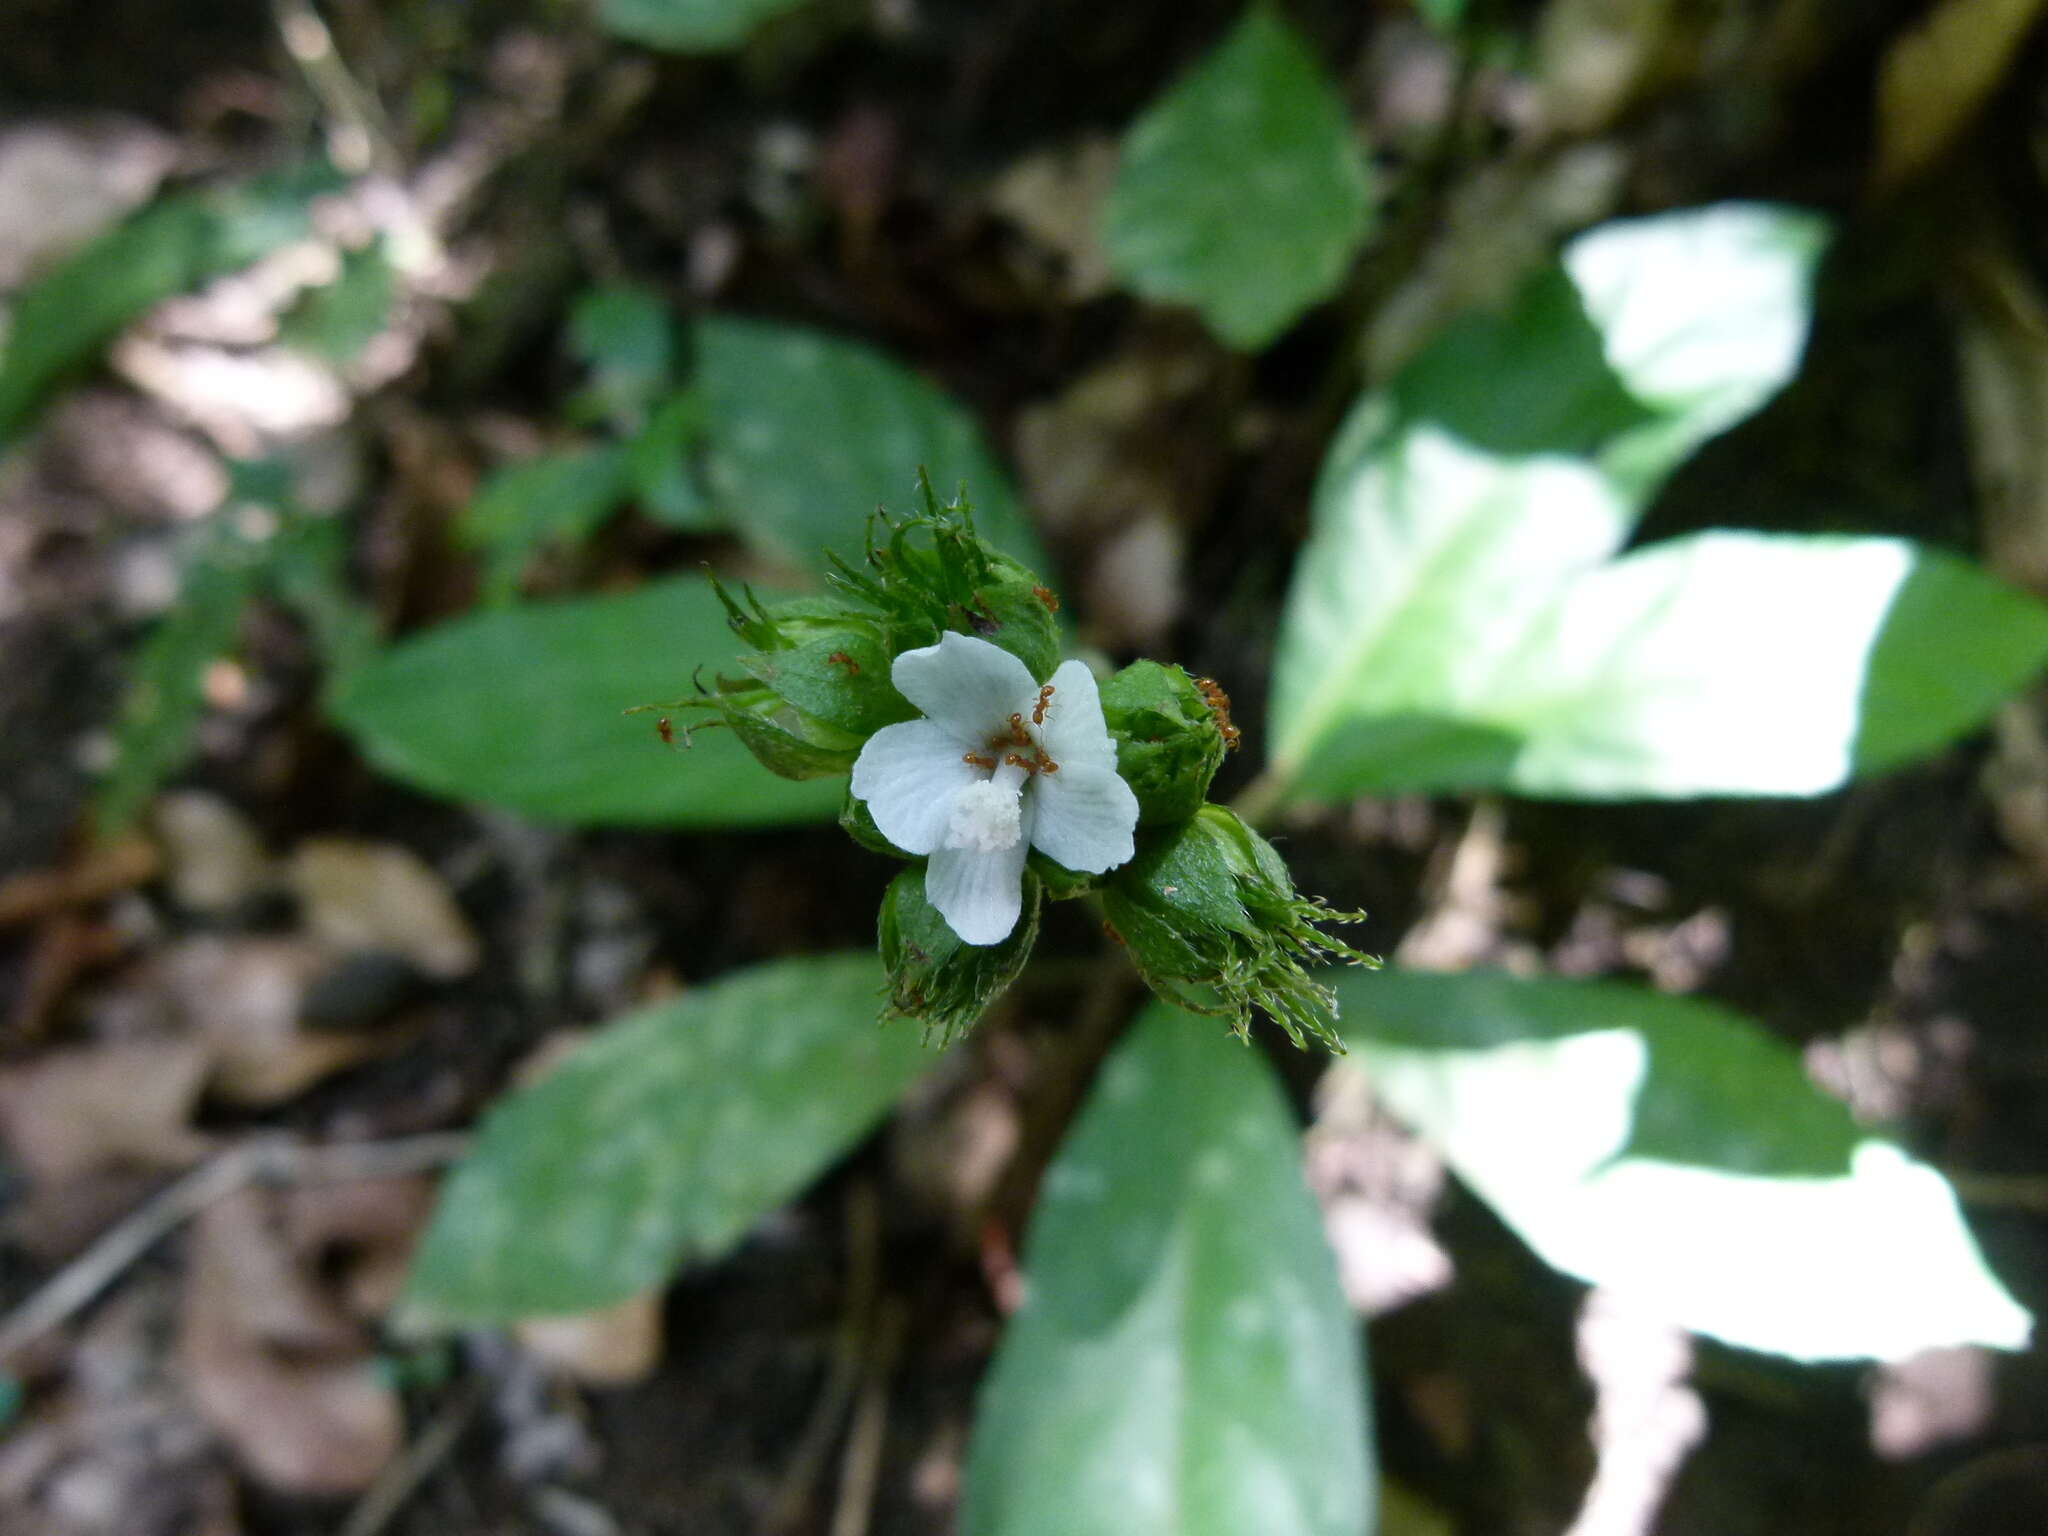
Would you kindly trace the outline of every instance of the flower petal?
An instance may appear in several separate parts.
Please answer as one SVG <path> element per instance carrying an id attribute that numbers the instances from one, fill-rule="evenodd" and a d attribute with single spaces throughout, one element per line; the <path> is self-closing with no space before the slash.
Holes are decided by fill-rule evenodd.
<path id="1" fill-rule="evenodd" d="M 956 848 L 940 848 L 931 855 L 926 871 L 925 888 L 927 899 L 964 943 L 989 946 L 1009 937 L 1021 913 L 1023 872 L 1030 845 L 1031 810 L 1028 800 L 1024 808 L 1025 832 L 1011 847 L 990 852 Z"/>
<path id="2" fill-rule="evenodd" d="M 937 847 L 945 834 L 954 797 L 966 786 L 986 776 L 963 759 L 961 743 L 951 734 L 927 719 L 884 726 L 866 741 L 852 769 L 851 793 L 866 802 L 880 832 L 906 853 L 927 854 Z"/>
<path id="3" fill-rule="evenodd" d="M 1022 660 L 986 641 L 949 631 L 942 634 L 937 645 L 904 652 L 894 660 L 891 676 L 896 689 L 911 703 L 966 746 L 984 750 L 990 735 L 1004 724 L 1011 713 L 1029 710 L 1038 690 Z"/>
<path id="4" fill-rule="evenodd" d="M 1076 872 L 1101 873 L 1129 861 L 1134 853 L 1134 831 L 1140 810 L 1134 793 L 1110 765 L 1063 761 L 1057 773 L 1036 775 L 1030 791 L 1033 819 L 1030 841 L 1055 861 Z"/>
<path id="5" fill-rule="evenodd" d="M 1115 766 L 1115 746 L 1107 730 L 1096 681 L 1090 669 L 1079 660 L 1068 660 L 1057 669 L 1050 680 L 1054 688 L 1039 735 L 1046 752 L 1064 771 L 1070 766 Z"/>

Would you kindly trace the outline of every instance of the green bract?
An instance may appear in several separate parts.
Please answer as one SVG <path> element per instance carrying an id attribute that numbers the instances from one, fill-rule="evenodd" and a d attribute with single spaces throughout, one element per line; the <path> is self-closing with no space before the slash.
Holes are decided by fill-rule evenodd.
<path id="1" fill-rule="evenodd" d="M 1102 685 L 1101 696 L 1105 719 L 1117 742 L 1118 770 L 1140 800 L 1140 825 L 1153 826 L 1185 820 L 1205 804 L 1209 787 L 1228 746 L 1205 695 L 1180 667 L 1139 659 Z"/>
<path id="2" fill-rule="evenodd" d="M 1011 935 L 996 945 L 969 945 L 960 939 L 926 898 L 922 865 L 900 872 L 885 893 L 879 920 L 879 945 L 891 989 L 886 1013 L 918 1021 L 942 1043 L 973 1024 L 987 1007 L 1021 972 L 1037 939 L 1040 905 L 1040 882 L 1026 875 L 1023 914 Z"/>
<path id="3" fill-rule="evenodd" d="M 1156 829 L 1140 839 L 1136 857 L 1107 880 L 1102 889 L 1104 913 L 1154 992 L 1186 1009 L 1231 1018 L 1233 1031 L 1246 1039 L 1254 1008 L 1272 1015 L 1298 1047 L 1310 1036 L 1337 1051 L 1344 1049 L 1335 1031 L 1336 1001 L 1330 988 L 1314 980 L 1307 967 L 1333 961 L 1374 966 L 1378 961 L 1323 933 L 1314 925 L 1323 921 L 1360 921 L 1365 914 L 1338 912 L 1296 893 L 1288 867 L 1269 843 L 1223 806 L 1208 805 L 1179 825 Z"/>

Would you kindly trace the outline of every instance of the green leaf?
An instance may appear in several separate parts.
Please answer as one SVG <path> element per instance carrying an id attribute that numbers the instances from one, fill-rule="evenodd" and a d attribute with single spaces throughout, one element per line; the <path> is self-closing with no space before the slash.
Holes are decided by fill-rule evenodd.
<path id="1" fill-rule="evenodd" d="M 623 503 L 629 491 L 627 451 L 612 445 L 557 450 L 494 471 L 462 514 L 455 530 L 463 544 L 486 554 L 482 598 L 487 605 L 501 606 L 514 601 L 529 561 L 543 550 L 580 545 Z"/>
<path id="2" fill-rule="evenodd" d="M 1012 1320 L 983 1391 L 970 1454 L 962 1532 L 978 1536 L 1365 1536 L 1375 1501 L 1370 1426 L 1362 1379 L 1363 1339 L 1339 1288 L 1316 1207 L 1301 1178 L 1299 1133 L 1263 1056 L 1221 1039 L 1210 1021 L 1153 1004 L 1111 1058 L 1045 1179 L 1025 1252 L 1026 1302 Z"/>
<path id="3" fill-rule="evenodd" d="M 1138 293 L 1162 302 L 1192 304 L 1220 337 L 1238 349 L 1255 350 L 1278 338 L 1305 309 L 1336 291 L 1371 223 L 1371 183 L 1341 100 L 1302 39 L 1267 6 L 1255 4 L 1227 39 L 1138 119 L 1125 138 L 1121 168 L 1105 208 L 1104 243 L 1113 270 Z"/>
<path id="4" fill-rule="evenodd" d="M 279 320 L 279 340 L 288 345 L 340 364 L 350 364 L 387 325 L 396 295 L 397 276 L 381 239 L 360 249 L 342 254 L 340 271 L 333 281 L 307 292 Z"/>
<path id="5" fill-rule="evenodd" d="M 612 285 L 591 290 L 580 297 L 571 312 L 569 335 L 571 352 L 590 373 L 589 402 L 595 418 L 630 425 L 643 419 L 655 401 L 673 382 L 676 364 L 676 345 L 669 313 L 657 294 L 633 285 Z"/>
<path id="6" fill-rule="evenodd" d="M 1276 775 L 1294 797 L 1486 787 L 1579 798 L 1823 792 L 1851 776 L 1929 753 L 1976 725 L 2048 657 L 2048 613 L 1957 559 L 1890 540 L 1710 534 L 1614 559 L 1656 487 L 1704 439 L 1757 408 L 1796 368 L 1820 230 L 1807 215 L 1727 205 L 1606 226 L 1574 241 L 1559 265 L 1532 276 L 1504 314 L 1462 317 L 1385 390 L 1362 399 L 1329 453 L 1281 633 L 1271 717 Z"/>
<path id="7" fill-rule="evenodd" d="M 163 198 L 94 242 L 24 292 L 14 307 L 0 359 L 0 445 L 19 433 L 57 382 L 89 362 L 130 321 L 160 301 L 235 269 L 308 232 L 310 199 L 337 184 L 333 171 L 323 166 L 283 173 L 238 186 L 203 189 Z"/>
<path id="8" fill-rule="evenodd" d="M 1673 1322 L 1739 1346 L 1807 1359 L 1902 1358 L 1922 1349 L 1968 1343 L 2023 1348 L 2032 1321 L 1986 1268 L 1944 1179 L 1890 1142 L 1860 1131 L 1844 1109 L 1808 1084 L 1796 1054 L 1746 1019 L 1708 1003 L 1615 984 L 1395 971 L 1337 977 L 1350 1061 L 1334 1070 L 1364 1070 L 1380 1098 L 1441 1151 L 1453 1170 L 1544 1258 L 1561 1270 L 1629 1297 Z"/>
<path id="9" fill-rule="evenodd" d="M 697 483 L 691 452 L 703 433 L 704 408 L 701 396 L 693 389 L 672 394 L 655 407 L 641 432 L 627 446 L 626 473 L 646 515 L 659 523 L 687 531 L 710 531 L 723 524 Z"/>
<path id="10" fill-rule="evenodd" d="M 738 48 L 758 25 L 775 16 L 806 4 L 808 0 L 600 0 L 599 16 L 606 29 L 616 35 L 659 49 L 681 52 L 713 52 Z"/>
<path id="11" fill-rule="evenodd" d="M 623 710 L 684 694 L 700 664 L 710 675 L 730 665 L 740 649 L 707 582 L 690 578 L 656 583 L 627 594 L 532 605 L 464 617 L 409 639 L 359 669 L 338 692 L 332 708 L 372 761 L 397 778 L 448 797 L 492 803 L 550 822 L 719 827 L 831 820 L 844 788 L 832 780 L 795 783 L 768 774 L 723 730 L 699 730 L 689 750 L 664 751 L 648 715 L 625 716 Z"/>
<path id="12" fill-rule="evenodd" d="M 870 347 L 803 328 L 714 315 L 697 326 L 697 380 L 705 399 L 706 484 L 726 520 L 746 540 L 796 569 L 820 570 L 825 549 L 858 561 L 868 516 L 880 504 L 902 514 L 917 507 L 916 473 L 923 466 L 942 493 L 965 481 L 980 534 L 1030 567 L 1043 570 L 1044 558 L 1007 482 L 968 413 L 932 384 Z"/>
<path id="13" fill-rule="evenodd" d="M 406 1300 L 434 1321 L 487 1321 L 594 1310 L 659 1284 L 684 1260 L 713 1261 L 735 1246 L 755 1222 L 800 1192 L 880 1120 L 908 1085 L 937 1061 L 913 1028 L 880 1029 L 874 1021 L 884 978 L 872 954 L 780 960 L 749 969 L 608 1025 L 541 1081 L 504 1099 L 483 1122 L 476 1145 L 447 1184 L 411 1272 Z"/>
<path id="14" fill-rule="evenodd" d="M 126 830 L 155 790 L 186 764 L 192 753 L 205 707 L 203 684 L 207 668 L 234 647 L 248 601 L 255 589 L 260 554 L 234 533 L 217 527 L 191 558 L 183 574 L 178 600 L 155 626 L 141 649 L 115 731 L 115 755 L 93 805 L 95 830 L 103 840 Z"/>

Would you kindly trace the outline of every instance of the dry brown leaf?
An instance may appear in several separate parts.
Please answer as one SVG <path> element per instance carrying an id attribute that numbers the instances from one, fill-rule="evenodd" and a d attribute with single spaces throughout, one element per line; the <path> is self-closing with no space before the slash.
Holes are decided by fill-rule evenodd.
<path id="1" fill-rule="evenodd" d="M 0 1131 L 15 1158 L 39 1181 L 63 1181 L 100 1169 L 128 1164 L 176 1168 L 207 1151 L 208 1140 L 188 1128 L 192 1110 L 201 1092 L 208 1065 L 207 1052 L 195 1041 L 138 1039 L 52 1053 L 26 1065 L 0 1071 Z"/>
<path id="2" fill-rule="evenodd" d="M 245 817 L 224 799 L 202 791 L 180 791 L 159 795 L 152 808 L 151 825 L 164 852 L 165 874 L 172 897 L 181 908 L 198 913 L 230 913 L 245 906 L 275 883 L 275 870 L 258 834 Z"/>
<path id="3" fill-rule="evenodd" d="M 0 927 L 37 919 L 66 907 L 99 900 L 148 881 L 155 875 L 159 862 L 157 850 L 146 838 L 132 837 L 95 847 L 69 866 L 21 872 L 0 883 Z"/>
<path id="4" fill-rule="evenodd" d="M 2007 72 L 2043 8 L 2043 0 L 1942 0 L 1918 26 L 1894 43 L 1881 65 L 1877 105 L 1879 138 L 1876 177 L 1880 186 L 1894 186 L 1933 166 L 1967 128 Z"/>
<path id="5" fill-rule="evenodd" d="M 433 1208 L 435 1185 L 430 1179 L 410 1176 L 300 1185 L 289 1191 L 283 1217 L 293 1250 L 331 1275 L 338 1301 L 349 1315 L 366 1321 L 383 1316 L 399 1298 L 414 1246 Z"/>
<path id="6" fill-rule="evenodd" d="M 469 974 L 479 962 L 479 946 L 473 931 L 440 877 L 413 853 L 399 846 L 326 838 L 303 842 L 292 855 L 289 880 L 301 903 L 306 927 L 339 950 L 384 951 L 403 955 L 427 975 L 448 980 Z"/>
<path id="7" fill-rule="evenodd" d="M 259 1107 L 287 1101 L 328 1075 L 390 1047 L 390 1041 L 370 1033 L 308 1029 L 302 1025 L 303 1006 L 311 985 L 335 960 L 326 947 L 307 939 L 255 937 L 223 939 L 209 936 L 183 941 L 164 960 L 166 983 L 211 1059 L 210 1091 L 231 1102 Z"/>
<path id="8" fill-rule="evenodd" d="M 663 1339 L 661 1292 L 649 1290 L 596 1313 L 522 1319 L 515 1324 L 515 1333 L 522 1346 L 538 1359 L 578 1381 L 592 1386 L 623 1386 L 646 1379 L 659 1363 Z"/>
<path id="9" fill-rule="evenodd" d="M 180 1360 L 200 1411 L 255 1477 L 280 1490 L 313 1496 L 356 1492 L 371 1484 L 402 1447 L 404 1428 L 400 1399 L 377 1373 L 362 1334 L 313 1280 L 310 1263 L 293 1250 L 273 1194 L 246 1189 L 211 1206 L 196 1226 L 179 1343 Z"/>

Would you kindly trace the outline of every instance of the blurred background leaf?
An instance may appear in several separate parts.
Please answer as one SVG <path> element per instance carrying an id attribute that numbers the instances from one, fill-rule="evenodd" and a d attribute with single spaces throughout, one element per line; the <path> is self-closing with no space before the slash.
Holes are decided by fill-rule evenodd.
<path id="1" fill-rule="evenodd" d="M 1384 1103 L 1440 1150 L 1452 1169 L 1549 1263 L 1682 1326 L 1739 1346 L 1808 1360 L 1907 1357 L 1921 1350 L 1969 1343 L 2024 1348 L 2032 1321 L 1987 1269 L 1944 1178 L 1888 1141 L 1866 1134 L 1806 1080 L 1797 1055 L 1744 1018 L 1708 1003 L 1610 983 L 1395 971 L 1341 975 L 1342 1031 L 1355 1061 Z"/>
<path id="2" fill-rule="evenodd" d="M 883 973 L 872 954 L 777 960 L 731 975 L 608 1025 L 532 1086 L 508 1096 L 486 1118 L 475 1147 L 447 1184 L 409 1276 L 407 1299 L 418 1314 L 443 1323 L 584 1312 L 616 1303 L 665 1280 L 685 1260 L 715 1260 L 738 1242 L 752 1224 L 800 1191 L 882 1117 L 908 1084 L 938 1061 L 914 1030 L 877 1028 Z"/>
<path id="3" fill-rule="evenodd" d="M 916 506 L 916 470 L 925 468 L 943 498 L 965 481 L 979 530 L 1000 548 L 1035 567 L 1044 567 L 1044 556 L 1004 472 L 997 466 L 970 414 L 928 381 L 873 348 L 808 328 L 713 315 L 696 326 L 696 384 L 704 398 L 705 477 L 714 503 L 729 526 L 752 545 L 797 570 L 822 570 L 824 550 L 858 558 L 868 517 L 880 505 L 901 513 Z"/>
<path id="4" fill-rule="evenodd" d="M 457 619 L 403 641 L 358 670 L 333 701 L 336 715 L 371 760 L 397 778 L 451 798 L 489 802 L 554 823 L 699 826 L 753 826 L 830 819 L 839 808 L 844 786 L 825 780 L 794 782 L 767 775 L 725 730 L 701 731 L 688 750 L 664 751 L 649 714 L 626 716 L 623 710 L 684 695 L 700 665 L 712 676 L 738 653 L 723 611 L 701 577 L 658 581 L 631 593 L 529 605 Z"/>
<path id="5" fill-rule="evenodd" d="M 805 4 L 808 0 L 600 0 L 599 15 L 605 27 L 616 35 L 657 48 L 683 52 L 714 52 L 736 48 L 764 21 Z"/>
<path id="6" fill-rule="evenodd" d="M 310 200 L 341 184 L 331 168 L 315 164 L 242 184 L 199 189 L 164 197 L 89 245 L 26 290 L 16 303 L 0 357 L 0 445 L 21 431 L 55 383 L 89 363 L 125 325 L 158 302 L 248 264 L 311 229 Z"/>
<path id="7" fill-rule="evenodd" d="M 1376 1480 L 1362 1373 L 1364 1341 L 1341 1293 L 1314 1203 L 1302 1181 L 1298 1130 L 1261 1053 L 1233 1048 L 1211 1021 L 1156 1003 L 1145 1010 L 1105 1066 L 1044 1180 L 1024 1256 L 1027 1289 L 982 1390 L 971 1449 L 961 1529 L 969 1536 L 1368 1536 Z"/>
<path id="8" fill-rule="evenodd" d="M 1105 209 L 1105 245 L 1112 267 L 1134 290 L 1158 302 L 1192 304 L 1221 339 L 1242 350 L 1258 350 L 1277 338 L 1309 307 L 1335 292 L 1372 223 L 1372 185 L 1341 99 L 1301 37 L 1266 4 L 1254 4 L 1231 34 L 1185 78 L 1147 108 L 1125 137 L 1120 170 Z"/>

